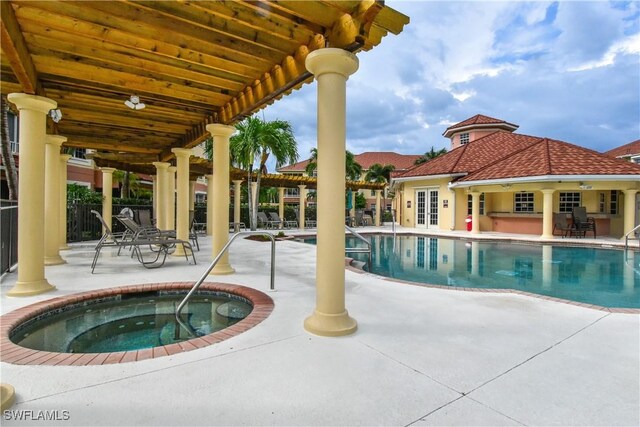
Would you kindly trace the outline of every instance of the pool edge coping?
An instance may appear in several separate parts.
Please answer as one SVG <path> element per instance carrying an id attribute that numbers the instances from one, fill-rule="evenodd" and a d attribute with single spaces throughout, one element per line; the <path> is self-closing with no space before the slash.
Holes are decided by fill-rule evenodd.
<path id="1" fill-rule="evenodd" d="M 20 346 L 12 342 L 9 337 L 10 332 L 20 324 L 40 314 L 72 303 L 126 293 L 173 290 L 190 290 L 194 282 L 160 282 L 135 285 L 125 285 L 113 288 L 100 289 L 53 298 L 25 306 L 0 316 L 0 362 L 18 365 L 81 366 L 116 364 L 157 358 L 198 349 L 218 343 L 236 336 L 258 325 L 270 315 L 274 307 L 273 299 L 261 291 L 249 287 L 219 282 L 204 282 L 200 289 L 210 291 L 226 292 L 245 298 L 251 302 L 253 309 L 248 316 L 231 326 L 210 334 L 173 344 L 137 350 L 105 353 L 64 353 L 36 350 Z"/>

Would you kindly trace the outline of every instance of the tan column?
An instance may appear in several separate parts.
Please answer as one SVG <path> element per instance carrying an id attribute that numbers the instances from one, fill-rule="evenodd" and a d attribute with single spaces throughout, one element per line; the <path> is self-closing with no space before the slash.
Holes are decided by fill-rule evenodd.
<path id="1" fill-rule="evenodd" d="M 59 158 L 60 163 L 59 168 L 60 184 L 59 182 L 60 198 L 60 210 L 59 241 L 59 250 L 67 250 L 71 248 L 67 244 L 67 162 L 72 156 L 68 154 L 61 154 Z"/>
<path id="2" fill-rule="evenodd" d="M 155 204 L 156 212 L 156 227 L 162 230 L 167 230 L 167 196 L 168 178 L 167 174 L 169 166 L 169 162 L 153 162 L 153 164 L 156 168 L 156 187 L 157 199 Z"/>
<path id="3" fill-rule="evenodd" d="M 543 194 L 543 229 L 541 237 L 543 239 L 553 239 L 553 196 L 556 190 L 550 189 L 542 189 L 541 191 Z"/>
<path id="4" fill-rule="evenodd" d="M 235 127 L 219 124 L 208 124 L 206 127 L 213 137 L 213 189 L 212 234 L 212 247 L 213 257 L 217 256 L 228 240 L 229 206 L 230 199 L 229 188 L 229 138 L 235 131 Z M 235 271 L 231 266 L 228 259 L 228 252 L 226 252 L 212 271 L 211 274 L 217 275 L 224 274 L 233 274 Z"/>
<path id="5" fill-rule="evenodd" d="M 624 218 L 623 222 L 624 224 L 623 237 L 632 230 L 635 226 L 635 220 L 636 208 L 635 203 L 636 193 L 639 191 L 635 189 L 629 189 L 623 190 L 624 196 Z"/>
<path id="6" fill-rule="evenodd" d="M 178 148 L 172 148 L 171 150 L 176 157 L 177 169 L 177 179 L 176 183 L 177 197 L 177 206 L 176 237 L 179 239 L 189 241 L 189 193 L 189 159 L 192 153 L 192 149 Z M 177 245 L 173 255 L 176 256 L 184 256 L 184 249 L 182 245 Z"/>
<path id="7" fill-rule="evenodd" d="M 166 208 L 167 216 L 166 215 L 167 223 L 167 230 L 176 230 L 176 177 L 177 167 L 173 166 L 169 166 L 168 171 L 167 178 L 167 198 L 166 200 L 167 204 Z"/>
<path id="8" fill-rule="evenodd" d="M 213 174 L 206 174 L 207 184 L 207 213 L 206 217 L 207 225 L 207 229 L 206 234 L 210 236 L 212 235 L 213 225 L 213 208 L 214 210 L 213 202 L 214 198 L 213 193 L 214 195 Z"/>
<path id="9" fill-rule="evenodd" d="M 8 296 L 30 296 L 50 291 L 56 289 L 45 279 L 44 258 L 44 198 L 45 184 L 44 179 L 45 157 L 46 117 L 48 111 L 57 107 L 57 103 L 47 98 L 20 93 L 10 93 L 7 98 L 19 109 L 19 148 L 20 160 L 18 214 L 18 275 L 16 285 L 8 292 Z"/>
<path id="10" fill-rule="evenodd" d="M 282 221 L 281 225 L 280 223 L 280 228 L 282 229 L 284 225 L 284 194 L 285 188 L 279 186 L 278 190 L 279 210 L 279 216 Z"/>
<path id="11" fill-rule="evenodd" d="M 116 169 L 114 168 L 104 167 L 99 169 L 102 171 L 102 192 L 103 196 L 102 209 L 102 216 L 104 220 L 108 227 L 112 230 L 112 197 L 113 177 L 113 173 Z M 105 231 L 103 229 L 103 234 Z"/>
<path id="12" fill-rule="evenodd" d="M 196 181 L 189 181 L 189 210 L 191 211 L 195 211 L 195 205 L 196 197 L 195 193 Z"/>
<path id="13" fill-rule="evenodd" d="M 471 234 L 480 234 L 480 213 L 479 215 L 480 209 L 480 192 L 471 192 L 472 198 L 472 227 Z"/>
<path id="14" fill-rule="evenodd" d="M 241 188 L 242 180 L 234 180 L 234 223 L 239 224 L 241 221 Z M 239 226 L 235 226 L 238 227 L 234 230 L 237 232 L 239 231 Z"/>
<path id="15" fill-rule="evenodd" d="M 157 193 L 158 185 L 158 179 L 157 175 L 153 175 L 151 176 L 152 182 L 152 212 L 153 218 L 157 218 L 158 212 L 157 207 L 158 191 Z"/>
<path id="16" fill-rule="evenodd" d="M 381 218 L 381 208 L 382 210 L 381 203 L 381 191 L 383 190 L 375 190 L 376 196 L 376 205 L 375 222 L 375 226 L 380 226 L 381 222 L 380 220 Z"/>
<path id="17" fill-rule="evenodd" d="M 44 259 L 45 265 L 56 265 L 66 263 L 61 257 L 59 253 L 60 241 L 59 229 L 60 225 L 60 206 L 61 202 L 60 197 L 60 147 L 68 138 L 57 135 L 47 135 L 45 141 L 45 213 L 44 218 L 45 240 L 45 248 Z"/>
<path id="18" fill-rule="evenodd" d="M 299 228 L 304 231 L 305 225 L 305 220 L 306 198 L 306 185 L 298 185 L 299 189 Z"/>
<path id="19" fill-rule="evenodd" d="M 350 215 L 353 219 L 354 218 L 356 217 L 356 198 L 357 190 L 352 190 L 351 193 L 351 201 L 352 207 L 350 210 Z M 356 226 L 359 224 L 355 223 Z"/>
<path id="20" fill-rule="evenodd" d="M 349 316 L 345 306 L 345 270 L 344 266 L 345 248 L 344 214 L 345 210 L 344 190 L 345 186 L 346 114 L 346 81 L 349 75 L 354 73 L 358 67 L 358 60 L 355 55 L 344 50 L 332 48 L 323 48 L 310 53 L 306 59 L 306 67 L 317 79 L 317 93 L 318 187 L 317 191 L 318 205 L 316 307 L 313 314 L 304 321 L 304 328 L 311 333 L 326 336 L 338 336 L 350 334 L 357 330 L 357 322 Z"/>

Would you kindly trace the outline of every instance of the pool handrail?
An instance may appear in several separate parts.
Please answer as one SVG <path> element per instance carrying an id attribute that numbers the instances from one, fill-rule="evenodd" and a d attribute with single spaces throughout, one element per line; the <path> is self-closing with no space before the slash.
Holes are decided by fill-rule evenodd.
<path id="1" fill-rule="evenodd" d="M 236 238 L 241 235 L 261 235 L 269 237 L 271 241 L 271 265 L 270 286 L 270 290 L 275 290 L 274 282 L 275 272 L 275 239 L 273 234 L 265 231 L 242 231 L 234 234 L 223 247 L 210 264 L 200 278 L 196 281 L 194 285 L 178 306 L 175 313 L 178 323 L 182 323 L 179 318 L 182 310 L 190 298 L 198 289 L 207 278 L 209 274 Z"/>
<path id="2" fill-rule="evenodd" d="M 345 248 L 345 253 L 368 253 L 369 263 L 369 270 L 371 273 L 372 267 L 372 245 L 370 241 L 366 239 L 349 226 L 345 225 L 345 229 L 351 233 L 354 236 L 365 243 L 368 247 L 366 249 L 362 248 Z"/>
<path id="3" fill-rule="evenodd" d="M 626 233 L 624 237 L 625 239 L 625 251 L 628 247 L 628 242 L 630 235 L 631 235 L 640 229 L 640 224 L 638 225 L 627 233 Z M 639 246 L 640 244 L 640 238 L 639 240 Z"/>

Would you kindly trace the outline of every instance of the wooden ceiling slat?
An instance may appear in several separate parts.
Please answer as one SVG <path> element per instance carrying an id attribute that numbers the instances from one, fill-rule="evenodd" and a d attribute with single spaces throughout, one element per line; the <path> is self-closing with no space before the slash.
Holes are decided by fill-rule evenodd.
<path id="1" fill-rule="evenodd" d="M 109 116 L 97 111 L 67 108 L 64 112 L 64 116 L 69 120 L 82 121 L 99 124 L 116 124 L 117 126 L 138 129 L 152 129 L 179 135 L 183 134 L 186 130 L 186 125 L 179 123 L 170 123 L 160 120 L 147 120 L 140 118 L 136 115 L 137 111 L 133 111 L 127 116 L 122 115 L 116 116 Z"/>
<path id="2" fill-rule="evenodd" d="M 119 152 L 120 151 L 125 151 L 129 153 L 152 154 L 158 154 L 158 150 L 152 148 L 148 148 L 140 147 L 130 146 L 126 144 L 121 144 L 106 142 L 94 141 L 90 141 L 94 149 Z M 63 145 L 63 147 L 86 148 L 86 145 L 88 142 L 80 140 L 67 140 Z"/>
<path id="3" fill-rule="evenodd" d="M 90 22 L 86 22 L 79 18 L 74 18 L 57 13 L 62 13 L 58 6 L 63 2 L 45 2 L 37 2 L 38 9 L 31 7 L 31 2 L 17 3 L 16 14 L 20 20 L 30 20 L 46 28 L 51 28 L 71 34 L 77 37 L 91 38 L 100 41 L 105 40 L 115 44 L 132 47 L 150 53 L 184 61 L 188 63 L 202 64 L 221 71 L 229 75 L 234 75 L 244 78 L 249 78 L 256 73 L 256 69 L 236 61 L 200 52 L 196 48 L 192 49 L 148 38 L 142 38 L 133 36 L 127 32 L 95 24 Z"/>

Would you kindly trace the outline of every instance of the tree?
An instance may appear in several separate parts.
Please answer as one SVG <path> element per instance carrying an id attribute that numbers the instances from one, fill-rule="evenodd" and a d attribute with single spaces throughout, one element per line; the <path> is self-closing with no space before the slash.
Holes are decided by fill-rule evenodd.
<path id="1" fill-rule="evenodd" d="M 9 194 L 8 196 L 9 200 L 18 200 L 18 181 L 17 172 L 13 155 L 12 155 L 10 147 L 10 137 L 8 127 L 8 102 L 3 95 L 0 99 L 1 106 L 0 107 L 2 116 L 1 137 L 0 143 L 1 147 L 0 153 L 5 170 Z"/>
<path id="2" fill-rule="evenodd" d="M 354 154 L 347 150 L 345 153 L 345 176 L 347 180 L 355 181 L 359 180 L 362 173 L 362 167 L 355 159 Z M 305 169 L 308 176 L 313 176 L 314 172 L 317 168 L 317 148 L 312 148 L 310 160 Z"/>
<path id="3" fill-rule="evenodd" d="M 255 116 L 247 118 L 236 125 L 237 133 L 230 138 L 230 152 L 233 162 L 248 170 L 248 184 L 252 182 L 253 164 L 257 162 L 256 174 L 257 194 L 260 195 L 260 185 L 261 175 L 266 172 L 266 162 L 272 154 L 276 161 L 276 167 L 280 167 L 286 164 L 295 163 L 298 158 L 297 143 L 293 134 L 293 130 L 289 122 L 280 120 L 270 121 L 265 121 Z M 249 191 L 250 224 L 251 230 L 255 230 L 257 223 L 258 201 L 259 197 L 254 197 Z"/>
<path id="4" fill-rule="evenodd" d="M 417 165 L 421 164 L 447 153 L 447 149 L 445 148 L 439 149 L 441 150 L 436 151 L 434 147 L 432 145 L 431 149 L 415 161 L 414 164 Z"/>
<path id="5" fill-rule="evenodd" d="M 390 164 L 383 165 L 376 163 L 371 166 L 365 176 L 365 181 L 388 184 L 390 181 L 390 177 L 391 173 L 395 168 L 395 166 Z M 383 190 L 383 206 L 386 206 L 386 196 Z"/>
<path id="6" fill-rule="evenodd" d="M 130 198 L 130 194 L 132 189 L 136 190 L 139 186 L 139 179 L 137 175 L 128 171 L 124 171 L 116 170 L 113 175 L 115 181 L 119 183 L 120 191 L 120 198 Z"/>

